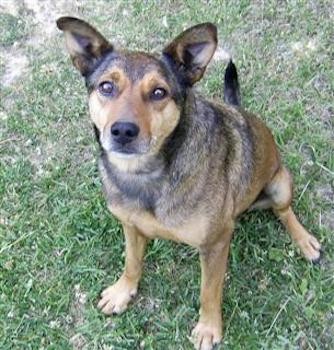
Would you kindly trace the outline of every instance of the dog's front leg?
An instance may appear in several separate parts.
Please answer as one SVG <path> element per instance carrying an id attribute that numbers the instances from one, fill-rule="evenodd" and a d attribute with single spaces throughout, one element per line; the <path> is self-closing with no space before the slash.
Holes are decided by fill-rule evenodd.
<path id="1" fill-rule="evenodd" d="M 232 232 L 232 228 L 226 228 L 220 240 L 213 245 L 207 246 L 200 250 L 201 270 L 202 277 L 201 286 L 201 294 L 200 299 L 201 303 L 199 320 L 192 332 L 192 341 L 197 350 L 208 350 L 212 349 L 214 345 L 220 342 L 222 337 L 222 316 L 221 311 L 222 293 L 224 280 L 224 276 L 226 271 L 229 248 Z"/>
<path id="2" fill-rule="evenodd" d="M 147 243 L 147 239 L 133 226 L 123 224 L 124 235 L 125 237 L 126 255 L 124 272 L 117 282 L 103 291 L 101 295 L 101 299 L 98 304 L 98 307 L 106 314 L 119 314 L 126 310 L 128 304 L 137 293 L 138 286 L 142 271 L 143 259 Z"/>

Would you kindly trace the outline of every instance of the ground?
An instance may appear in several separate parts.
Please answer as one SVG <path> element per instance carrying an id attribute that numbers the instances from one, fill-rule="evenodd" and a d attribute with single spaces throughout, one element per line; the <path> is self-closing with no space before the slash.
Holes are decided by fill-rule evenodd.
<path id="1" fill-rule="evenodd" d="M 186 246 L 158 240 L 152 243 L 147 252 L 144 277 L 137 297 L 129 310 L 121 316 L 108 318 L 102 315 L 96 307 L 100 291 L 119 277 L 124 259 L 121 229 L 116 220 L 109 215 L 102 194 L 96 163 L 98 153 L 88 116 L 84 83 L 70 63 L 61 34 L 54 25 L 59 15 L 76 15 L 93 23 L 117 46 L 159 52 L 170 39 L 188 26 L 205 21 L 215 22 L 219 31 L 219 48 L 205 78 L 197 87 L 204 93 L 217 98 L 222 98 L 222 81 L 226 58 L 232 55 L 239 69 L 244 107 L 261 115 L 273 131 L 284 161 L 294 175 L 295 187 L 294 208 L 301 220 L 322 242 L 325 254 L 321 264 L 314 266 L 304 260 L 271 213 L 255 212 L 244 215 L 238 224 L 230 255 L 230 267 L 226 279 L 224 310 L 225 319 L 223 349 L 334 349 L 334 244 L 333 237 L 334 219 L 333 84 L 334 80 L 333 57 L 333 1 L 169 1 L 71 1 L 3 0 L 0 4 L 0 80 L 1 84 L 0 119 L 0 349 L 192 349 L 188 336 L 197 319 L 200 274 L 197 251 Z"/>

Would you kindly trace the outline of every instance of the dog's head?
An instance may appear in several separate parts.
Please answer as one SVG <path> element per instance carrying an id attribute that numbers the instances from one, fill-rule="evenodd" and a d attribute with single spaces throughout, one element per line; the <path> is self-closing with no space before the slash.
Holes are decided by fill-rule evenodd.
<path id="1" fill-rule="evenodd" d="M 87 23 L 79 19 L 68 17 L 63 17 L 57 20 L 57 27 L 65 32 L 66 45 L 74 65 L 85 78 L 89 94 L 89 105 L 91 118 L 96 128 L 100 143 L 111 162 L 117 165 L 137 162 L 158 154 L 163 144 L 179 123 L 188 88 L 201 78 L 217 46 L 217 31 L 215 25 L 208 23 L 200 24 L 186 30 L 165 47 L 160 57 L 140 52 L 133 52 L 115 49 L 97 30 Z"/>

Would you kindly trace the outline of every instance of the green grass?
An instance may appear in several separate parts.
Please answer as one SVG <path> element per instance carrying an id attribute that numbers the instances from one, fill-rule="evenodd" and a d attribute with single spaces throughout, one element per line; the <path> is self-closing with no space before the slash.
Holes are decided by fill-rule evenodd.
<path id="1" fill-rule="evenodd" d="M 96 309 L 99 292 L 120 277 L 124 258 L 121 228 L 108 212 L 102 194 L 96 163 L 98 150 L 94 142 L 86 105 L 86 93 L 83 82 L 70 63 L 61 34 L 46 30 L 41 16 L 34 15 L 17 0 L 18 12 L 1 14 L 0 21 L 3 35 L 0 44 L 0 59 L 9 51 L 29 57 L 29 65 L 16 81 L 1 86 L 0 129 L 0 349 L 192 349 L 187 337 L 198 318 L 200 273 L 197 252 L 186 246 L 158 240 L 149 245 L 139 296 L 127 312 L 118 317 L 106 318 Z M 231 51 L 239 68 L 244 107 L 260 114 L 273 131 L 285 163 L 292 171 L 295 183 L 295 209 L 302 221 L 321 241 L 325 250 L 325 256 L 320 266 L 312 266 L 302 259 L 287 235 L 271 213 L 259 212 L 244 215 L 238 224 L 232 246 L 223 307 L 225 323 L 223 349 L 245 349 L 334 349 L 334 285 L 333 198 L 334 194 L 333 109 L 334 74 L 331 57 L 333 29 L 330 13 L 334 12 L 332 1 L 289 1 L 278 6 L 276 1 L 185 1 L 99 1 L 85 1 L 71 12 L 51 4 L 42 9 L 45 20 L 49 20 L 57 13 L 77 14 L 93 23 L 117 45 L 134 49 L 159 51 L 171 38 L 190 25 L 206 21 L 217 23 L 221 46 Z M 214 61 L 198 88 L 208 95 L 222 98 L 224 62 Z M 2 84 L 8 69 L 8 61 L 1 60 L 0 77 Z"/>
<path id="2" fill-rule="evenodd" d="M 16 17 L 8 13 L 0 13 L 0 24 L 2 28 L 5 28 L 0 38 L 0 45 L 6 47 L 13 45 L 17 40 L 22 40 L 25 34 L 25 31 L 24 20 L 19 17 Z"/>

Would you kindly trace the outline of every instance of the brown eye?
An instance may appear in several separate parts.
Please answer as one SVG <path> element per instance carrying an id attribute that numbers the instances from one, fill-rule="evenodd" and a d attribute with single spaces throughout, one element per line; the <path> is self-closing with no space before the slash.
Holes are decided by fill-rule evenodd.
<path id="1" fill-rule="evenodd" d="M 113 82 L 106 81 L 101 83 L 100 83 L 98 87 L 99 92 L 103 95 L 106 96 L 110 97 L 114 95 L 116 90 L 115 86 Z"/>
<path id="2" fill-rule="evenodd" d="M 151 93 L 150 98 L 155 101 L 161 100 L 167 96 L 167 91 L 163 88 L 155 88 Z"/>

